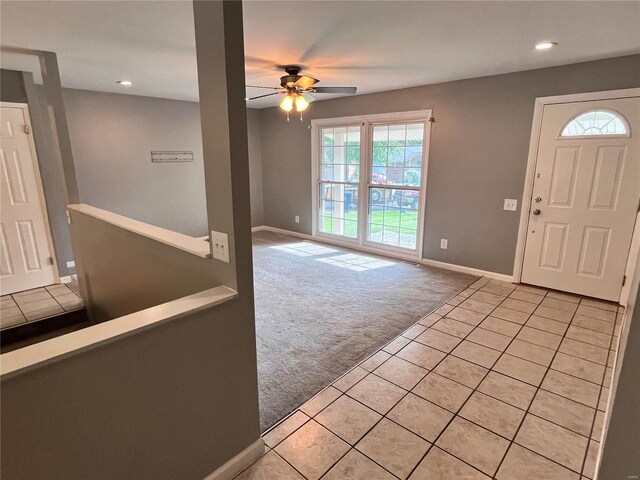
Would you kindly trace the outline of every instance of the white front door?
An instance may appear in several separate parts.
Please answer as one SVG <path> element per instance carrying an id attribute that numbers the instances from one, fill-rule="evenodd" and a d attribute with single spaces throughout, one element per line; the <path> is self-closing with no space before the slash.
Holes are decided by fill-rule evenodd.
<path id="1" fill-rule="evenodd" d="M 54 283 L 57 279 L 49 247 L 49 243 L 39 176 L 35 156 L 29 136 L 26 132 L 28 121 L 24 111 L 20 106 L 12 107 L 2 106 L 0 118 L 0 156 L 2 164 L 0 170 L 0 289 L 2 295 Z"/>
<path id="2" fill-rule="evenodd" d="M 640 197 L 640 97 L 549 105 L 544 106 L 537 157 L 522 276 L 522 282 L 613 301 L 619 300 Z"/>

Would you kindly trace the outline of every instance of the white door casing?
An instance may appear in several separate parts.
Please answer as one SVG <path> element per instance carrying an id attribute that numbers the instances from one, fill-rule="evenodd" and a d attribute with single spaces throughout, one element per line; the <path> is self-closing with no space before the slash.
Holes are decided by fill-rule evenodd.
<path id="1" fill-rule="evenodd" d="M 31 129 L 26 105 L 2 103 L 0 119 L 0 206 L 0 290 L 3 295 L 54 283 L 59 280 L 51 252 L 50 238 L 44 200 L 34 146 L 29 133 Z"/>
<path id="2" fill-rule="evenodd" d="M 544 105 L 537 154 L 522 273 L 522 282 L 614 301 L 619 300 L 640 197 L 640 97 Z M 586 111 L 609 111 L 625 119 L 627 135 L 560 136 L 564 127 L 574 118 Z"/>

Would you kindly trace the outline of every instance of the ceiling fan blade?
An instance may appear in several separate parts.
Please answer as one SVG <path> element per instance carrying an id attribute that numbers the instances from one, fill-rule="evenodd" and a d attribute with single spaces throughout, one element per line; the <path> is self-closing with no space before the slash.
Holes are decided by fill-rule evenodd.
<path id="1" fill-rule="evenodd" d="M 355 94 L 357 90 L 357 87 L 313 87 L 314 93 L 340 94 Z"/>
<path id="2" fill-rule="evenodd" d="M 246 99 L 248 100 L 253 100 L 257 99 L 274 95 L 276 95 L 280 92 L 273 92 L 275 93 L 271 93 L 263 95 L 256 96 L 248 98 Z"/>
<path id="3" fill-rule="evenodd" d="M 312 102 L 317 100 L 317 97 L 316 97 L 309 92 L 305 91 L 302 91 L 301 94 L 307 101 L 311 103 Z"/>
<path id="4" fill-rule="evenodd" d="M 304 89 L 308 88 L 320 81 L 316 79 L 311 77 L 306 76 L 302 76 L 295 82 L 295 86 L 302 87 L 300 88 Z"/>
<path id="5" fill-rule="evenodd" d="M 278 87 L 271 87 L 263 86 L 249 85 L 245 85 L 246 88 L 257 88 L 266 89 L 277 90 L 280 88 Z"/>

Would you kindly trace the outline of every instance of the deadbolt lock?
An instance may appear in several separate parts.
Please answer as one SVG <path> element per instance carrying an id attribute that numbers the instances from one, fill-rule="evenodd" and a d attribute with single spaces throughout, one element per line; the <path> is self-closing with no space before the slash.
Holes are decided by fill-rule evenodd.
<path id="1" fill-rule="evenodd" d="M 536 203 L 540 203 L 542 200 L 542 198 L 540 197 L 535 197 L 534 200 Z"/>

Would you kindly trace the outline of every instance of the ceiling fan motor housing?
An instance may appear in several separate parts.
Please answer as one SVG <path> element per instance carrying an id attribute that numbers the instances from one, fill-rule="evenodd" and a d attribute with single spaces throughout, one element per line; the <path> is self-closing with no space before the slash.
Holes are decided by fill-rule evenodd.
<path id="1" fill-rule="evenodd" d="M 282 77 L 281 78 L 281 86 L 286 88 L 287 87 L 293 87 L 295 83 L 300 77 L 299 75 L 287 75 Z"/>
<path id="2" fill-rule="evenodd" d="M 285 65 L 284 69 L 287 75 L 281 77 L 281 86 L 286 88 L 287 87 L 292 87 L 299 80 L 301 76 L 299 75 L 302 69 L 299 65 Z"/>

